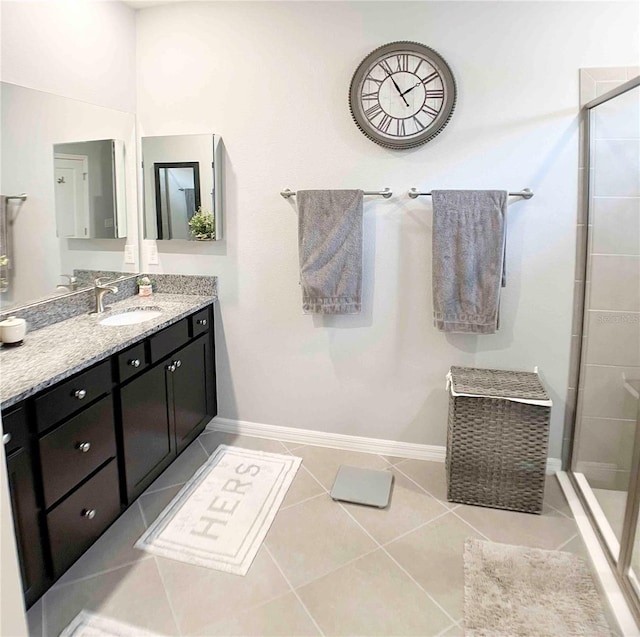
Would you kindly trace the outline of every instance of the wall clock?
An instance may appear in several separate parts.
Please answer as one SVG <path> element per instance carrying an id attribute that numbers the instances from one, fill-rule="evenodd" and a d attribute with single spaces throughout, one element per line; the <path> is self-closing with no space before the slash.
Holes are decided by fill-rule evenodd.
<path id="1" fill-rule="evenodd" d="M 358 66 L 351 81 L 349 96 L 350 109 L 357 126 L 371 140 L 385 147 L 399 149 L 411 148 L 426 143 L 442 131 L 451 117 L 456 101 L 456 85 L 452 72 L 443 58 L 433 49 L 415 42 L 401 41 L 387 44 L 374 50 Z"/>

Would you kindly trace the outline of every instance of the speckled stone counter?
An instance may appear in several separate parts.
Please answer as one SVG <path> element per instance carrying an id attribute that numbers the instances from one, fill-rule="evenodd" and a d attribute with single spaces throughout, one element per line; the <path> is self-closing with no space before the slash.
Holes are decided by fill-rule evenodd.
<path id="1" fill-rule="evenodd" d="M 116 303 L 109 304 L 106 298 L 107 311 L 100 315 L 83 314 L 28 333 L 22 346 L 9 348 L 4 346 L 0 347 L 0 408 L 6 408 L 76 373 L 208 305 L 216 299 L 216 295 L 177 294 L 157 293 L 150 297 L 132 296 Z M 104 326 L 99 321 L 110 315 L 141 308 L 158 309 L 162 311 L 162 316 L 138 324 L 121 326 Z"/>

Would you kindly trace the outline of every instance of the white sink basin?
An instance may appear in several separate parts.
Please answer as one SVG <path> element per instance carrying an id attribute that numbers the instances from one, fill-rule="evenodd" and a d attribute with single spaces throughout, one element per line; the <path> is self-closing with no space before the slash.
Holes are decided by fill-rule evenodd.
<path id="1" fill-rule="evenodd" d="M 99 321 L 100 325 L 113 326 L 119 326 L 137 324 L 159 317 L 163 312 L 156 310 L 135 310 L 133 311 L 125 312 L 109 316 Z"/>

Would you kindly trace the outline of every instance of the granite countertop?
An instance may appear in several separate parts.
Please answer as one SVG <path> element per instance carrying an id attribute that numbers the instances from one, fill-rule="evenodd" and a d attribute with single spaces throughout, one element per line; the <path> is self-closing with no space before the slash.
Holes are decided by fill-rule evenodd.
<path id="1" fill-rule="evenodd" d="M 198 310 L 212 303 L 216 296 L 156 293 L 151 297 L 132 296 L 110 305 L 106 297 L 106 312 L 100 315 L 83 314 L 32 332 L 28 332 L 21 347 L 0 347 L 0 408 L 6 408 L 92 365 Z M 162 310 L 162 316 L 138 324 L 121 326 L 101 326 L 99 321 L 110 315 L 142 308 Z"/>

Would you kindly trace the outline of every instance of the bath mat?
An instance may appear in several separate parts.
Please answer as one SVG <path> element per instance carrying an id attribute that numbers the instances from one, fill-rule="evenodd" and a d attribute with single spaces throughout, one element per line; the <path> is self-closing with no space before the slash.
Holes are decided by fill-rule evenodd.
<path id="1" fill-rule="evenodd" d="M 260 547 L 295 475 L 302 460 L 295 456 L 255 451 L 221 444 L 209 459 L 193 476 L 135 544 L 136 548 L 168 558 L 234 574 L 245 575 Z"/>
<path id="2" fill-rule="evenodd" d="M 82 610 L 74 619 L 63 631 L 59 637 L 161 637 L 157 634 L 146 630 L 139 627 L 117 621 L 110 618 Z"/>
<path id="3" fill-rule="evenodd" d="M 610 637 L 611 633 L 603 613 L 601 602 L 586 564 L 583 559 L 570 553 L 529 548 L 469 539 L 465 541 L 464 558 L 464 624 L 466 637 L 526 637 L 561 636 Z"/>

